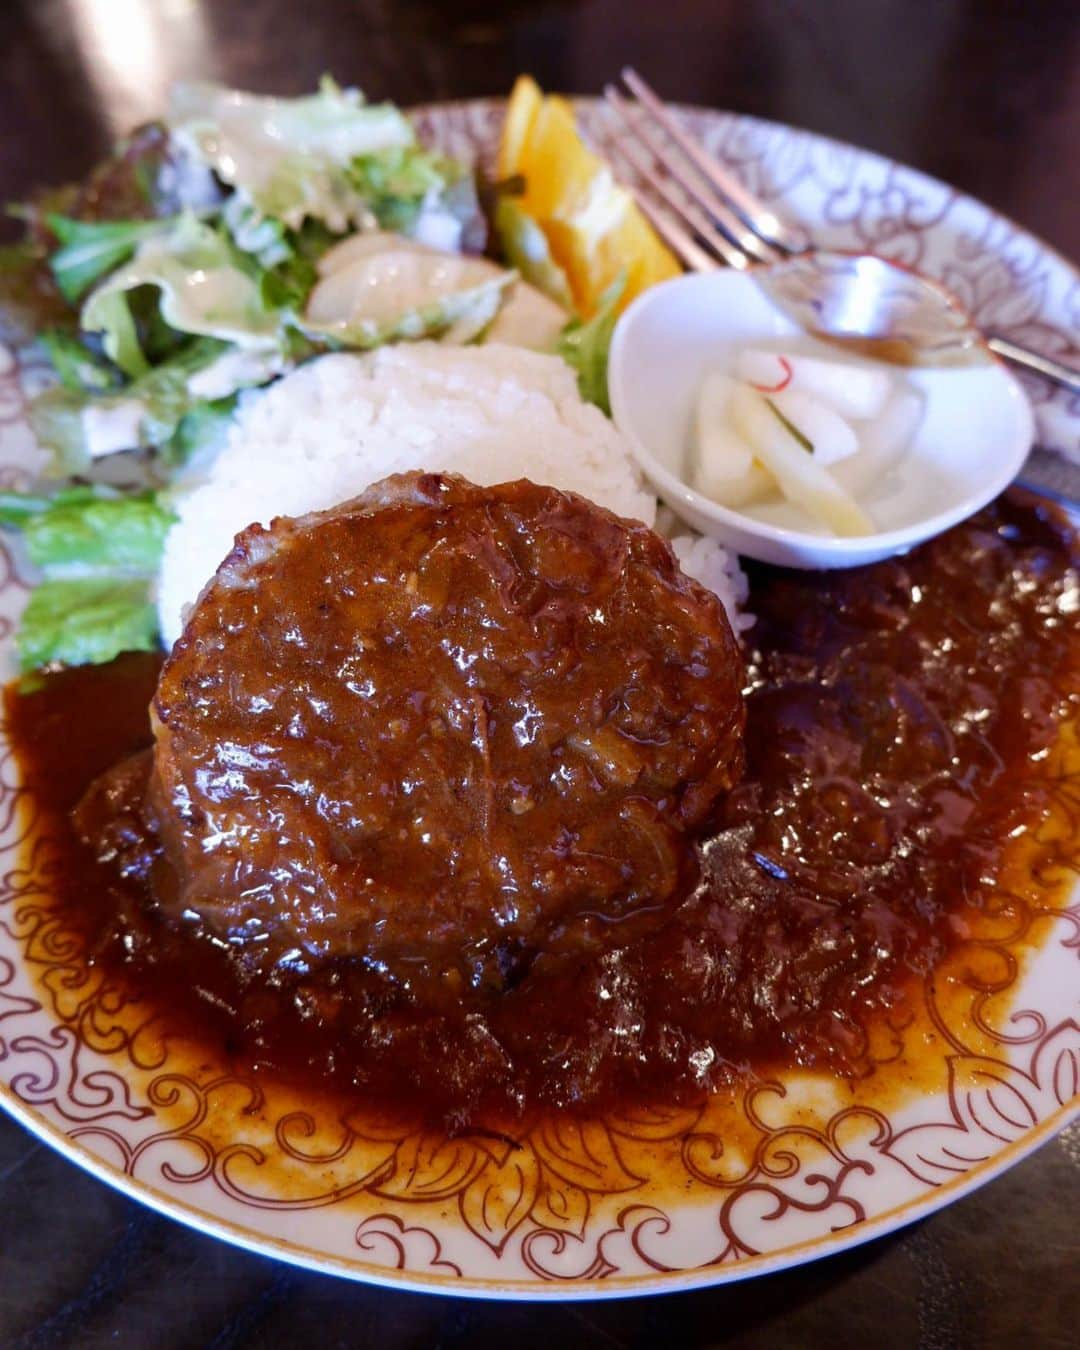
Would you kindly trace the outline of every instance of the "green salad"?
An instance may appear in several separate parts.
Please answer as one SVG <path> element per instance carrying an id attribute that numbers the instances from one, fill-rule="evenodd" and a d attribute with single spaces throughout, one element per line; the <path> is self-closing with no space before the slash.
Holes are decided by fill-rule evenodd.
<path id="1" fill-rule="evenodd" d="M 139 130 L 81 184 L 42 193 L 12 210 L 25 224 L 24 240 L 0 253 L 0 312 L 16 342 L 40 344 L 56 378 L 30 405 L 30 424 L 47 458 L 40 483 L 0 494 L 0 525 L 23 534 L 26 556 L 40 573 L 16 641 L 22 669 L 107 661 L 123 650 L 154 648 L 159 639 L 151 590 L 171 516 L 170 489 L 220 447 L 240 394 L 269 382 L 319 354 L 406 341 L 482 342 L 523 288 L 549 307 L 535 344 L 562 355 L 578 372 L 582 395 L 607 410 L 606 361 L 621 286 L 615 284 L 587 323 L 575 316 L 564 276 L 547 255 L 542 235 L 514 203 L 520 183 L 479 183 L 473 168 L 421 145 L 409 120 L 392 104 L 368 104 L 359 92 L 325 79 L 315 94 L 293 100 L 262 97 L 207 84 L 177 86 L 164 120 Z M 371 300 L 336 312 L 333 275 L 342 250 L 368 255 L 372 267 L 415 255 L 412 287 L 370 287 Z M 457 269 L 431 260 L 460 257 Z"/>

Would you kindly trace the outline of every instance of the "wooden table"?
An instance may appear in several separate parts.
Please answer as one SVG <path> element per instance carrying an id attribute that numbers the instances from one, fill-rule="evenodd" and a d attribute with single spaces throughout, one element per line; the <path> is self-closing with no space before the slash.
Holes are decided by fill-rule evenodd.
<path id="1" fill-rule="evenodd" d="M 156 113 L 173 78 L 200 76 L 287 94 L 309 90 L 323 71 L 400 103 L 505 92 L 519 69 L 532 70 L 545 87 L 592 94 L 626 62 L 636 63 L 665 94 L 799 124 L 905 160 L 989 201 L 1067 253 L 1080 253 L 1080 9 L 1051 0 L 596 0 L 463 0 L 452 6 L 429 0 L 7 0 L 0 14 L 0 188 L 15 200 L 35 182 L 78 176 L 127 126 Z M 1076 1216 L 1080 1209 L 1080 1128 L 1075 1127 L 1004 1177 L 918 1226 L 845 1255 L 762 1280 L 706 1292 L 602 1305 L 505 1306 L 378 1291 L 292 1270 L 201 1237 L 132 1203 L 78 1171 L 5 1118 L 0 1119 L 0 1343 L 6 1346 L 378 1346 L 382 1350 L 413 1346 L 766 1346 L 1074 1346 L 1080 1319 Z"/>

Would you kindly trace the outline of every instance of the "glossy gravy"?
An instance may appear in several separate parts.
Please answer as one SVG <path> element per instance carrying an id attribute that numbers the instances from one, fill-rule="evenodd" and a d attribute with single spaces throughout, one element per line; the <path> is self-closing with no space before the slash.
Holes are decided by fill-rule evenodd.
<path id="1" fill-rule="evenodd" d="M 512 1121 L 537 1107 L 606 1111 L 641 1102 L 691 1102 L 748 1074 L 796 1064 L 852 1076 L 873 1071 L 875 1026 L 896 1017 L 913 987 L 968 937 L 993 898 L 1010 848 L 1062 809 L 1051 752 L 1080 706 L 1080 557 L 1074 532 L 1050 506 L 1010 494 L 965 524 L 907 556 L 853 571 L 816 574 L 755 569 L 751 578 L 746 774 L 695 848 L 700 880 L 660 930 L 550 970 L 539 962 L 522 982 L 467 1010 L 423 1016 L 365 1004 L 361 977 L 346 964 L 301 987 L 246 978 L 227 944 L 205 941 L 164 920 L 151 894 L 91 859 L 70 828 L 68 813 L 97 774 L 150 740 L 146 711 L 158 675 L 156 658 L 127 655 L 107 668 L 61 671 L 32 691 L 7 693 L 8 729 L 40 818 L 35 838 L 47 837 L 56 904 L 85 937 L 89 956 L 192 1035 L 272 1075 L 414 1110 L 453 1126 Z M 1077 821 L 1056 824 L 1069 859 L 1079 854 Z"/>

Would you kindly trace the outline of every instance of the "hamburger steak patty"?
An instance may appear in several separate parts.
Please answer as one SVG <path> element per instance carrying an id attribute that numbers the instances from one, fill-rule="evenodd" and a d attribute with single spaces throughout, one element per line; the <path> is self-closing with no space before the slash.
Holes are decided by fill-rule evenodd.
<path id="1" fill-rule="evenodd" d="M 743 663 L 720 601 L 683 574 L 660 536 L 571 494 L 521 481 L 484 489 L 452 476 L 412 473 L 388 479 L 335 509 L 246 529 L 202 595 L 162 672 L 152 711 L 156 740 L 148 808 L 164 848 L 157 891 L 168 915 L 202 922 L 255 972 L 300 975 L 341 959 L 360 960 L 407 992 L 484 993 L 517 980 L 532 963 L 623 941 L 663 917 L 685 892 L 693 851 L 680 845 L 741 773 Z"/>

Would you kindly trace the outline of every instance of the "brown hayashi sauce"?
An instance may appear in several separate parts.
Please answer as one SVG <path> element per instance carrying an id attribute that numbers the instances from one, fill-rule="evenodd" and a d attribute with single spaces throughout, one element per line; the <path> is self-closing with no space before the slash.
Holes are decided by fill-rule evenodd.
<path id="1" fill-rule="evenodd" d="M 371 1003 L 363 972 L 344 961 L 301 983 L 242 977 L 229 946 L 165 921 L 147 891 L 93 860 L 72 830 L 68 814 L 97 775 L 150 741 L 147 713 L 160 662 L 149 655 L 52 675 L 32 692 L 6 694 L 9 729 L 48 847 L 55 902 L 86 937 L 91 958 L 193 1035 L 286 1080 L 335 1087 L 372 1103 L 409 1106 L 454 1125 L 508 1120 L 537 1105 L 603 1112 L 632 1102 L 689 1101 L 748 1072 L 794 1063 L 852 1075 L 870 1071 L 874 1020 L 895 1015 L 908 990 L 955 946 L 991 895 L 1009 843 L 1047 818 L 1054 796 L 1047 754 L 1080 706 L 1080 560 L 1075 534 L 1053 507 L 1010 493 L 966 523 L 905 557 L 846 572 L 796 573 L 756 567 L 752 573 L 746 773 L 698 844 L 699 882 L 658 929 L 549 969 L 540 961 L 519 983 L 438 1013 Z"/>

